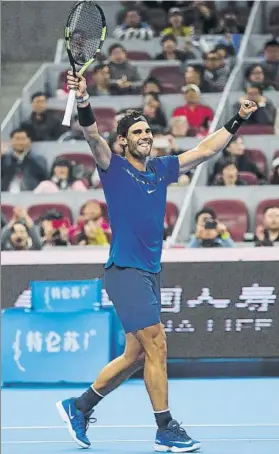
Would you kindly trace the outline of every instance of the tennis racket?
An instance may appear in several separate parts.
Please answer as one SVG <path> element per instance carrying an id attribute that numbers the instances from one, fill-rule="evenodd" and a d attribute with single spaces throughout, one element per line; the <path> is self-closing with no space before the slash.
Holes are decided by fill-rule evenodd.
<path id="1" fill-rule="evenodd" d="M 75 65 L 82 66 L 79 71 L 82 75 L 94 61 L 96 55 L 101 49 L 106 36 L 107 29 L 105 16 L 100 6 L 91 0 L 78 1 L 70 11 L 65 30 L 65 44 L 71 66 L 72 66 L 74 76 L 76 76 L 76 69 Z M 75 101 L 75 90 L 70 90 L 62 124 L 65 126 L 70 126 L 70 123 Z"/>

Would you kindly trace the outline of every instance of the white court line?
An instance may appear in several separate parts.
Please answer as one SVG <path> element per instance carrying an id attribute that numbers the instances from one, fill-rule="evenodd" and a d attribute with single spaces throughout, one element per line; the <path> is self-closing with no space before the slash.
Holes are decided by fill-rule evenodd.
<path id="1" fill-rule="evenodd" d="M 222 439 L 202 439 L 201 442 L 211 443 L 222 442 L 232 442 L 247 441 L 251 442 L 255 441 L 257 442 L 261 441 L 268 442 L 278 442 L 279 438 L 272 439 L 262 438 L 241 438 L 235 439 L 226 438 Z M 44 443 L 51 444 L 70 444 L 74 444 L 74 441 L 49 441 L 51 440 L 43 441 L 39 440 L 37 441 L 31 440 L 33 441 L 2 441 L 2 444 L 10 444 L 8 445 L 17 444 L 46 444 Z M 114 440 L 94 440 L 91 442 L 92 444 L 125 443 L 151 443 L 155 440 L 122 440 L 116 439 Z"/>
<path id="2" fill-rule="evenodd" d="M 214 428 L 212 427 L 221 428 L 239 428 L 243 427 L 247 428 L 248 427 L 252 428 L 267 427 L 279 427 L 279 423 L 253 423 L 241 424 L 236 424 L 183 424 L 182 427 L 203 427 Z M 65 424 L 60 426 L 5 426 L 0 429 L 2 430 L 47 430 L 64 429 L 66 428 Z M 91 429 L 100 429 L 98 428 L 105 429 L 121 429 L 119 428 L 128 429 L 156 428 L 158 427 L 155 425 L 97 425 L 88 427 Z"/>

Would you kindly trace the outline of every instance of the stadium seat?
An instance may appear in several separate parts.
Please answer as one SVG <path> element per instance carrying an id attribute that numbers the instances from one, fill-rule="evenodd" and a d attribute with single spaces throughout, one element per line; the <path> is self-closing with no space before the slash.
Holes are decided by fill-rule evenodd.
<path id="1" fill-rule="evenodd" d="M 259 135 L 270 134 L 274 134 L 274 128 L 273 126 L 263 125 L 244 125 L 246 126 L 242 126 L 239 130 L 239 134 L 242 135 Z"/>
<path id="2" fill-rule="evenodd" d="M 88 171 L 92 172 L 96 169 L 96 164 L 94 159 L 92 155 L 90 155 L 83 153 L 64 153 L 60 155 L 57 157 L 66 159 L 77 164 L 83 165 Z"/>
<path id="3" fill-rule="evenodd" d="M 151 60 L 151 57 L 149 53 L 147 52 L 142 51 L 130 50 L 131 51 L 127 51 L 127 55 L 129 60 L 136 61 L 144 61 Z"/>
<path id="4" fill-rule="evenodd" d="M 239 172 L 239 178 L 243 180 L 249 185 L 257 185 L 258 183 L 258 179 L 256 175 L 250 172 L 241 171 L 243 172 Z"/>
<path id="5" fill-rule="evenodd" d="M 178 66 L 160 66 L 151 70 L 150 76 L 155 77 L 161 84 L 163 88 L 163 93 L 167 94 L 174 93 L 181 93 L 181 89 L 185 83 L 183 74 Z"/>
<path id="6" fill-rule="evenodd" d="M 71 223 L 73 220 L 73 218 L 71 210 L 69 207 L 63 204 L 53 203 L 47 203 L 45 204 L 41 204 L 33 205 L 28 208 L 28 213 L 31 218 L 35 221 L 40 217 L 47 213 L 46 212 L 55 210 L 63 215 L 65 219 L 68 219 Z"/>
<path id="7" fill-rule="evenodd" d="M 167 202 L 166 207 L 166 218 L 168 226 L 169 226 L 172 230 L 177 220 L 179 213 L 177 206 L 173 203 L 171 202 Z"/>
<path id="8" fill-rule="evenodd" d="M 258 225 L 262 224 L 263 220 L 263 212 L 266 207 L 271 206 L 277 206 L 279 209 L 279 199 L 266 199 L 259 203 L 256 210 L 255 220 L 255 224 Z"/>
<path id="9" fill-rule="evenodd" d="M 114 123 L 116 112 L 113 108 L 105 107 L 98 107 L 94 108 L 94 113 L 97 120 L 99 132 L 104 133 L 113 131 L 114 127 Z"/>
<path id="10" fill-rule="evenodd" d="M 10 205 L 1 204 L 1 214 L 2 212 L 7 221 L 10 221 L 13 215 L 13 212 L 14 206 Z"/>
<path id="11" fill-rule="evenodd" d="M 204 208 L 210 208 L 214 210 L 216 214 L 219 221 L 225 224 L 229 231 L 233 240 L 239 242 L 243 241 L 243 235 L 247 232 L 248 228 L 248 213 L 246 205 L 242 201 L 238 200 L 212 200 L 205 204 Z"/>
<path id="12" fill-rule="evenodd" d="M 247 149 L 246 148 L 245 153 L 250 159 L 252 161 L 256 164 L 259 170 L 264 173 L 265 177 L 267 174 L 268 169 L 266 157 L 262 151 L 258 149 Z"/>

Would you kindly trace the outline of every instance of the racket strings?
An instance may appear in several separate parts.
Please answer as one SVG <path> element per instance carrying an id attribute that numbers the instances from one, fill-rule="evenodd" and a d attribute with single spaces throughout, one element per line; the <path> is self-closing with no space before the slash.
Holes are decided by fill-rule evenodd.
<path id="1" fill-rule="evenodd" d="M 94 4 L 93 2 L 83 2 L 76 7 L 72 13 L 68 25 L 70 32 L 70 47 L 72 55 L 77 64 L 83 65 L 91 59 L 96 53 L 100 46 L 103 24 L 102 18 L 98 8 Z"/>

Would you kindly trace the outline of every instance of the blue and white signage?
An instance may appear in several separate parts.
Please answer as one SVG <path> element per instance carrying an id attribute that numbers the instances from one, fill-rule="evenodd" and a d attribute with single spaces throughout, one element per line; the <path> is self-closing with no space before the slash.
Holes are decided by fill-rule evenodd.
<path id="1" fill-rule="evenodd" d="M 72 313 L 37 313 L 31 310 L 6 309 L 2 313 L 2 383 L 57 383 L 61 382 L 78 383 L 91 383 L 103 367 L 110 361 L 111 314 L 104 312 L 85 311 Z"/>
<path id="2" fill-rule="evenodd" d="M 102 282 L 99 278 L 92 280 L 66 281 L 35 281 L 31 282 L 32 306 L 33 310 L 40 311 L 63 312 L 87 310 L 98 310 L 101 304 L 102 286 Z"/>

